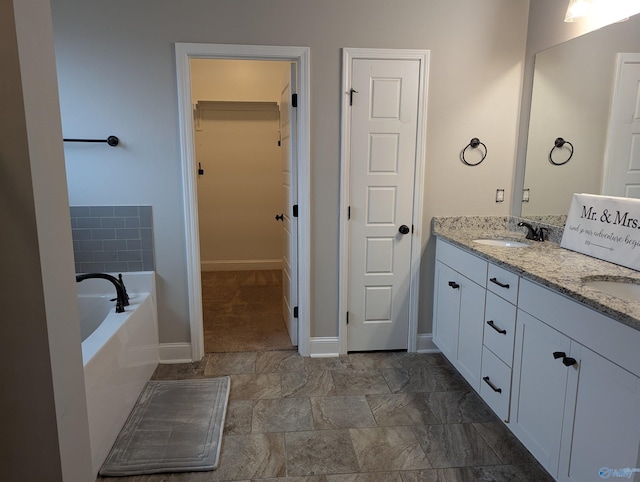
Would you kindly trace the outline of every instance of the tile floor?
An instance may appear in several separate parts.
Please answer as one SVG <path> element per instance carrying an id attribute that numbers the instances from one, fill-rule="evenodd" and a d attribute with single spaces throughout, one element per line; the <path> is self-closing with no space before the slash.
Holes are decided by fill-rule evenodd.
<path id="1" fill-rule="evenodd" d="M 282 272 L 277 270 L 237 271 L 202 272 L 203 323 L 205 352 L 238 352 L 294 349 L 290 341 L 282 314 Z"/>
<path id="2" fill-rule="evenodd" d="M 213 481 L 334 482 L 455 482 L 459 481 L 544 482 L 553 480 L 510 433 L 444 358 L 433 354 L 381 353 L 352 354 L 338 358 L 303 358 L 291 351 L 227 353 L 208 354 L 201 362 L 182 365 L 160 365 L 154 379 L 198 378 L 231 375 L 232 383 L 219 468 L 212 472 L 165 474 L 120 478 L 120 482 L 196 482 Z"/>

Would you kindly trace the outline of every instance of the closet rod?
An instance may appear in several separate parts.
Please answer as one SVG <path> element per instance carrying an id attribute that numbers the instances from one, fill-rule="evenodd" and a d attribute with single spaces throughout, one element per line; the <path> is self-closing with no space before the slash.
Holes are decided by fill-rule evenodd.
<path id="1" fill-rule="evenodd" d="M 110 136 L 106 139 L 68 139 L 66 138 L 62 140 L 65 142 L 78 142 L 99 143 L 107 143 L 109 146 L 114 147 L 118 145 L 119 141 L 118 137 L 114 136 Z"/>

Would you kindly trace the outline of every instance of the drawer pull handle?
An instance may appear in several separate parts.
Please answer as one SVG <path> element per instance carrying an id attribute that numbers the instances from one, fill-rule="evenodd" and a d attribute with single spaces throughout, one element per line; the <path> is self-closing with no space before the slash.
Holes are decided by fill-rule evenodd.
<path id="1" fill-rule="evenodd" d="M 451 288 L 456 289 L 457 289 L 461 286 L 459 284 L 453 281 L 449 281 L 448 284 Z"/>
<path id="2" fill-rule="evenodd" d="M 488 384 L 491 389 L 495 392 L 500 393 L 502 393 L 502 389 L 497 387 L 490 381 L 490 377 L 489 376 L 485 376 L 484 378 L 483 376 L 483 381 Z"/>
<path id="3" fill-rule="evenodd" d="M 501 334 L 506 335 L 507 331 L 504 329 L 499 328 L 495 325 L 493 320 L 490 320 L 486 322 L 487 324 L 488 325 L 496 331 Z"/>
<path id="4" fill-rule="evenodd" d="M 507 283 L 502 283 L 497 280 L 497 278 L 493 277 L 495 278 L 490 278 L 490 281 L 495 284 L 503 288 L 509 289 L 510 285 Z"/>
<path id="5" fill-rule="evenodd" d="M 553 355 L 554 359 L 562 358 L 562 362 L 565 366 L 569 367 L 574 365 L 578 362 L 577 361 L 576 359 L 571 357 L 567 357 L 565 352 L 553 352 Z"/>

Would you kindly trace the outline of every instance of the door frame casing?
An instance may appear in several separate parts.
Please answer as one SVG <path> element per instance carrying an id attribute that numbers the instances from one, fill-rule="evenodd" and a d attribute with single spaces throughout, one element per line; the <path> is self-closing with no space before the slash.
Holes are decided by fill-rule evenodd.
<path id="1" fill-rule="evenodd" d="M 411 250 L 409 305 L 408 352 L 415 352 L 417 348 L 420 266 L 422 246 L 422 220 L 426 148 L 426 121 L 428 82 L 429 50 L 395 49 L 343 48 L 342 83 L 341 136 L 340 229 L 339 272 L 339 336 L 340 354 L 346 354 L 348 350 L 348 335 L 347 320 L 348 302 L 350 229 L 349 231 L 348 208 L 350 204 L 351 140 L 351 111 L 348 101 L 351 85 L 351 64 L 354 59 L 385 60 L 414 60 L 420 63 L 419 71 L 418 110 L 416 144 L 416 156 L 412 220 L 413 228 Z"/>
<path id="2" fill-rule="evenodd" d="M 298 256 L 297 260 L 298 278 L 298 352 L 303 356 L 309 356 L 310 320 L 310 111 L 310 81 L 309 47 L 301 47 L 184 43 L 175 43 L 182 179 L 184 209 L 190 332 L 191 338 L 191 358 L 195 361 L 200 360 L 204 354 L 202 291 L 200 276 L 200 259 L 194 136 L 192 109 L 190 59 L 279 60 L 297 63 L 297 89 L 298 97 L 296 134 L 298 214 Z"/>

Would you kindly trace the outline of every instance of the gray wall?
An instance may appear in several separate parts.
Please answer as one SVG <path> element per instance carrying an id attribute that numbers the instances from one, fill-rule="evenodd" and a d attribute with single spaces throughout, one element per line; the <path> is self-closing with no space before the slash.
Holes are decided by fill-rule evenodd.
<path id="1" fill-rule="evenodd" d="M 106 4 L 76 0 L 52 0 L 55 40 L 64 135 L 72 137 L 119 135 L 122 147 L 68 145 L 65 149 L 71 205 L 146 204 L 153 206 L 161 342 L 189 341 L 185 248 L 173 42 L 309 46 L 311 50 L 311 233 L 312 237 L 311 282 L 311 336 L 337 336 L 340 154 L 341 47 L 430 49 L 426 174 L 424 217 L 425 232 L 419 332 L 430 333 L 433 249 L 428 227 L 434 215 L 509 215 L 510 203 L 495 204 L 495 189 L 502 188 L 511 196 L 529 1 L 525 0 L 484 0 L 480 9 L 477 0 L 195 0 L 186 3 L 173 0 L 113 0 Z M 472 137 L 479 137 L 489 148 L 489 157 L 480 167 L 468 168 L 459 161 L 459 153 Z"/>

